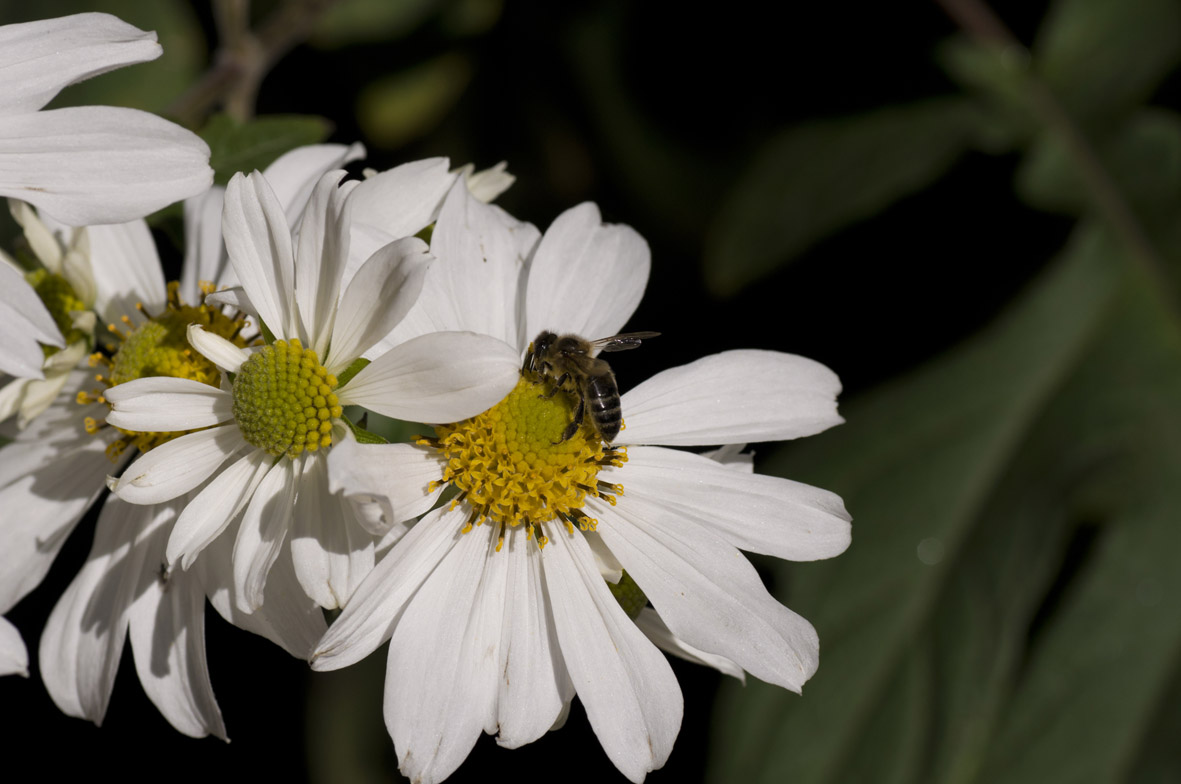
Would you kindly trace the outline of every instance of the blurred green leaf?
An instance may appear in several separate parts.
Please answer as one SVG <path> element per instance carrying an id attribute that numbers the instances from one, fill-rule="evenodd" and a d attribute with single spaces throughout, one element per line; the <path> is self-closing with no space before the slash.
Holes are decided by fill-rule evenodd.
<path id="1" fill-rule="evenodd" d="M 1181 540 L 1175 512 L 1181 502 L 1181 324 L 1127 274 L 1123 250 L 1093 226 L 1083 226 L 1065 253 L 995 326 L 949 357 L 846 408 L 847 426 L 773 457 L 770 470 L 841 492 L 856 520 L 851 550 L 829 563 L 781 567 L 790 605 L 815 623 L 824 646 L 820 670 L 800 698 L 757 682 L 722 693 L 712 778 L 719 781 L 834 782 L 854 780 L 1021 782 L 1118 780 L 1143 744 L 1161 692 L 1172 682 L 1181 650 L 1181 619 L 1169 597 L 1181 596 L 1181 571 L 1174 567 Z M 1077 574 L 1061 583 L 1068 545 L 1091 538 L 1090 557 L 1071 551 Z"/>
<path id="2" fill-rule="evenodd" d="M 114 15 L 146 31 L 155 31 L 163 50 L 162 56 L 151 62 L 117 69 L 68 88 L 52 102 L 50 106 L 106 105 L 125 106 L 161 114 L 194 81 L 203 67 L 207 52 L 203 32 L 190 4 L 184 0 L 155 0 L 151 2 L 136 0 L 106 0 L 99 10 L 88 0 L 43 0 L 37 3 L 24 3 L 4 9 L 3 22 L 29 21 L 98 10 Z"/>
<path id="3" fill-rule="evenodd" d="M 329 121 L 321 117 L 298 115 L 274 115 L 257 117 L 242 124 L 222 113 L 211 118 L 199 134 L 211 148 L 211 165 L 215 171 L 215 183 L 225 185 L 235 173 L 263 169 L 283 154 L 297 147 L 322 142 L 331 132 L 332 127 Z"/>
<path id="4" fill-rule="evenodd" d="M 1057 0 L 1044 22 L 1033 49 L 1036 68 L 1071 114 L 1084 120 L 1106 122 L 1147 99 L 1166 74 L 1181 61 L 1181 3 L 1171 0 Z"/>
<path id="5" fill-rule="evenodd" d="M 366 85 L 357 99 L 358 121 L 368 141 L 375 146 L 390 149 L 398 147 L 434 129 L 448 113 L 462 94 L 472 76 L 471 64 L 465 56 L 457 53 L 448 53 L 401 72 L 380 78 Z"/>
<path id="6" fill-rule="evenodd" d="M 1143 109 L 1106 142 L 1096 146 L 1095 153 L 1114 180 L 1115 184 L 1134 206 L 1146 212 L 1174 216 L 1181 207 L 1181 115 L 1158 109 Z M 1019 167 L 1016 177 L 1017 194 L 1030 205 L 1049 211 L 1075 215 L 1085 214 L 1089 204 L 1086 187 L 1075 162 L 1060 137 L 1044 134 L 1037 138 Z"/>
<path id="7" fill-rule="evenodd" d="M 310 41 L 313 45 L 327 49 L 337 48 L 356 43 L 392 41 L 401 38 L 412 32 L 443 4 L 438 0 L 401 0 L 395 3 L 388 0 L 342 0 L 332 5 L 320 16 L 315 34 Z"/>
<path id="8" fill-rule="evenodd" d="M 844 226 L 873 215 L 938 178 L 972 142 L 975 113 L 967 100 L 948 98 L 889 108 L 854 117 L 820 121 L 790 128 L 764 146 L 725 199 L 708 235 L 705 253 L 705 273 L 708 284 L 718 294 L 729 296 Z"/>
<path id="9" fill-rule="evenodd" d="M 1029 111 L 1028 92 L 1030 72 L 1028 55 L 1023 51 L 992 45 L 983 45 L 965 35 L 954 35 L 942 41 L 936 48 L 935 59 L 947 74 L 972 95 L 979 108 L 975 126 L 975 144 L 985 150 L 996 153 L 1008 152 L 1037 130 Z"/>

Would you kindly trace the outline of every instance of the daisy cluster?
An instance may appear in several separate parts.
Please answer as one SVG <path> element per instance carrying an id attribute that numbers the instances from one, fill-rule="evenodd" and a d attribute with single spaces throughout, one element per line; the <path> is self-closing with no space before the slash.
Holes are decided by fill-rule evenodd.
<path id="1" fill-rule="evenodd" d="M 91 554 L 50 616 L 39 647 L 39 671 L 53 700 L 67 714 L 102 721 L 127 636 L 144 690 L 168 721 L 186 735 L 227 737 L 205 664 L 205 602 L 231 623 L 266 637 L 320 671 L 345 667 L 389 642 L 384 713 L 402 771 L 414 781 L 440 781 L 456 769 L 484 731 L 508 748 L 526 744 L 561 726 L 577 694 L 609 759 L 633 782 L 665 763 L 680 726 L 683 697 L 663 651 L 743 679 L 745 672 L 798 693 L 818 665 L 818 641 L 813 626 L 772 597 L 741 550 L 801 561 L 833 557 L 850 544 L 849 516 L 833 493 L 755 472 L 744 444 L 809 436 L 837 424 L 838 377 L 818 362 L 779 352 L 733 349 L 658 374 L 622 392 L 601 352 L 635 347 L 653 333 L 621 333 L 640 303 L 651 267 L 648 244 L 628 226 L 605 224 L 594 204 L 574 206 L 543 232 L 491 203 L 514 181 L 502 165 L 479 173 L 432 158 L 351 179 L 341 167 L 364 156 L 361 146 L 320 145 L 292 150 L 263 171 L 234 175 L 226 188 L 212 187 L 207 148 L 194 134 L 147 114 L 106 107 L 38 111 L 66 84 L 160 54 L 153 36 L 103 14 L 0 27 L 0 185 L 27 240 L 25 256 L 0 263 L 0 428 L 10 441 L 0 451 L 0 612 L 5 612 L 41 582 L 65 539 L 92 504 L 101 504 Z M 187 249 L 180 280 L 166 281 L 144 214 L 183 198 Z M 414 442 L 389 444 L 365 429 L 365 410 L 422 425 Z M 0 618 L 0 672 L 27 673 L 28 656 L 17 630 Z"/>

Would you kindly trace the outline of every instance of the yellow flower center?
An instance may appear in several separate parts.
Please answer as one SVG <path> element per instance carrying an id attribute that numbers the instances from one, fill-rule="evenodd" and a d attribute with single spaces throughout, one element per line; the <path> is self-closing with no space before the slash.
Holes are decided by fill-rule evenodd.
<path id="1" fill-rule="evenodd" d="M 342 417 L 343 410 L 334 391 L 338 382 L 319 362 L 315 351 L 303 348 L 301 341 L 278 340 L 255 353 L 241 366 L 233 381 L 233 412 L 243 436 L 249 443 L 277 457 L 286 454 L 291 457 L 332 445 L 332 420 Z"/>
<path id="2" fill-rule="evenodd" d="M 417 443 L 436 447 L 447 462 L 441 484 L 452 483 L 461 493 L 452 504 L 465 500 L 473 509 L 462 532 L 486 521 L 499 525 L 500 539 L 497 549 L 503 544 L 504 527 L 525 527 L 529 539 L 536 533 L 540 548 L 548 542 L 540 525 L 559 519 L 571 533 L 576 522 L 582 530 L 593 530 L 598 522 L 581 511 L 588 497 L 599 497 L 613 504 L 623 487 L 598 481 L 597 474 L 604 465 L 620 466 L 626 459 L 624 448 L 604 446 L 588 419 L 570 439 L 560 440 L 573 415 L 576 401 L 563 391 L 549 396 L 550 387 L 522 377 L 512 392 L 498 404 L 482 414 L 459 423 L 437 426 L 435 438 L 420 438 Z"/>
<path id="3" fill-rule="evenodd" d="M 168 284 L 168 300 L 164 310 L 136 326 L 130 317 L 124 316 L 122 321 L 127 330 L 123 332 L 115 325 L 109 325 L 107 330 L 119 340 L 112 356 L 100 352 L 90 355 L 90 366 L 106 365 L 109 373 L 96 375 L 96 380 L 108 387 L 141 378 L 156 377 L 187 378 L 216 387 L 220 380 L 220 372 L 215 365 L 189 345 L 186 330 L 191 323 L 201 324 L 204 329 L 243 347 L 249 343 L 239 335 L 245 324 L 243 316 L 227 317 L 218 307 L 186 305 L 180 298 L 178 282 Z M 128 448 L 133 446 L 144 452 L 191 431 L 167 432 L 140 432 L 118 429 L 122 436 L 108 447 L 107 454 L 114 461 Z M 106 402 L 101 390 L 78 393 L 77 403 Z M 88 431 L 95 433 L 106 424 L 88 417 L 86 424 Z M 203 292 L 208 293 L 214 289 L 211 285 L 203 284 Z M 141 304 L 138 309 L 148 316 Z"/>
<path id="4" fill-rule="evenodd" d="M 78 340 L 86 338 L 88 334 L 74 326 L 73 313 L 90 309 L 79 297 L 71 285 L 64 277 L 52 273 L 45 269 L 38 269 L 26 274 L 26 279 L 47 309 L 68 345 Z M 60 350 L 53 346 L 42 346 L 46 358 Z"/>

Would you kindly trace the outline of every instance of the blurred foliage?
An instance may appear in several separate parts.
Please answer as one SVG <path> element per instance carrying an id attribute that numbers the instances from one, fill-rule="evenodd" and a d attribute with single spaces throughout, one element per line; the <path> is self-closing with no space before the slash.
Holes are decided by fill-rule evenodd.
<path id="1" fill-rule="evenodd" d="M 433 130 L 454 105 L 471 78 L 472 67 L 466 58 L 456 53 L 447 53 L 403 71 L 373 80 L 361 92 L 357 105 L 358 121 L 368 141 L 379 147 L 397 148 Z"/>
<path id="2" fill-rule="evenodd" d="M 210 163 L 215 172 L 215 184 L 225 185 L 235 173 L 262 170 L 283 154 L 297 147 L 323 142 L 329 135 L 333 125 L 322 117 L 289 115 L 268 115 L 240 122 L 222 113 L 211 118 L 199 133 L 212 150 Z"/>
<path id="3" fill-rule="evenodd" d="M 776 451 L 762 468 L 839 492 L 855 517 L 853 544 L 847 553 L 825 564 L 774 567 L 784 595 L 817 626 L 824 648 L 819 671 L 799 699 L 757 682 L 741 689 L 726 685 L 717 717 L 711 779 L 801 783 L 849 781 L 916 782 L 1172 781 L 1181 779 L 1181 760 L 1175 750 L 1181 671 L 1180 528 L 1181 482 L 1181 317 L 1177 305 L 1177 219 L 1181 214 L 1181 116 L 1145 103 L 1181 59 L 1181 6 L 1166 0 L 1064 0 L 1052 7 L 1029 57 L 1010 46 L 949 41 L 938 55 L 975 105 L 976 133 L 906 107 L 831 122 L 829 134 L 793 128 L 779 150 L 806 175 L 853 168 L 863 145 L 878 144 L 874 157 L 906 156 L 913 168 L 908 176 L 879 163 L 842 201 L 831 187 L 832 206 L 806 229 L 786 230 L 751 207 L 758 182 L 768 189 L 789 171 L 762 157 L 737 187 L 724 214 L 757 235 L 733 241 L 748 256 L 770 246 L 759 262 L 734 262 L 715 246 L 708 271 L 717 289 L 731 291 L 822 236 L 927 182 L 971 141 L 985 149 L 1023 153 L 1015 180 L 1016 195 L 1031 206 L 1080 219 L 1065 249 L 996 323 L 952 353 L 843 407 L 848 424 L 828 436 Z M 892 133 L 874 133 L 885 115 L 899 123 Z M 1112 199 L 1127 208 L 1130 222 L 1111 214 Z M 1110 183 L 1086 175 L 1088 165 L 1107 171 Z M 808 212 L 790 201 L 780 220 Z M 743 197 L 756 217 L 736 218 Z M 795 200 L 825 189 L 810 182 Z M 934 134 L 940 143 L 913 144 Z"/>

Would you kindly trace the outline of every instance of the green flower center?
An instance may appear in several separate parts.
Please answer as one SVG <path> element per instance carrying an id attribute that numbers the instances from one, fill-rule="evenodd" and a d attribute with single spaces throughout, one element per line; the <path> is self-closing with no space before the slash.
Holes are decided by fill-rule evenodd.
<path id="1" fill-rule="evenodd" d="M 561 442 L 562 434 L 572 418 L 576 401 L 563 392 L 548 396 L 548 387 L 523 377 L 511 393 L 492 409 L 463 422 L 435 427 L 436 437 L 419 439 L 418 443 L 436 447 L 447 464 L 440 484 L 452 483 L 461 491 L 458 500 L 466 500 L 473 508 L 463 532 L 488 520 L 500 526 L 500 539 L 503 544 L 504 527 L 525 526 L 530 539 L 542 523 L 559 519 L 571 533 L 576 522 L 582 530 L 593 530 L 598 522 L 581 511 L 588 497 L 600 497 L 613 504 L 622 487 L 597 481 L 598 471 L 605 465 L 621 465 L 626 459 L 624 448 L 605 447 L 587 420 L 571 438 Z M 543 532 L 537 532 L 537 542 L 542 548 L 548 541 Z"/>
<path id="2" fill-rule="evenodd" d="M 233 382 L 233 413 L 247 442 L 277 457 L 285 454 L 294 458 L 306 450 L 313 452 L 331 445 L 333 420 L 342 417 L 343 410 L 334 391 L 339 382 L 319 362 L 316 352 L 303 347 L 300 340 L 279 340 L 261 349 L 242 364 Z"/>
<path id="3" fill-rule="evenodd" d="M 180 298 L 178 282 L 168 283 L 168 300 L 164 310 L 136 326 L 130 317 L 124 316 L 122 321 L 129 331 L 123 334 L 113 323 L 107 328 L 119 341 L 112 357 L 100 352 L 91 354 L 90 366 L 106 365 L 109 373 L 95 377 L 108 387 L 142 378 L 155 377 L 186 378 L 217 387 L 220 381 L 220 372 L 214 364 L 192 348 L 188 342 L 187 329 L 190 324 L 199 324 L 207 331 L 229 340 L 241 348 L 249 344 L 239 334 L 246 324 L 243 317 L 230 318 L 215 307 L 186 305 Z M 108 447 L 107 454 L 113 461 L 132 445 L 143 453 L 191 431 L 165 432 L 141 432 L 118 429 L 122 436 Z M 88 392 L 79 392 L 77 403 L 105 402 L 101 388 Z M 85 424 L 90 432 L 97 433 L 104 424 L 89 417 Z M 214 289 L 206 283 L 202 289 L 206 295 Z"/>
<path id="4" fill-rule="evenodd" d="M 87 337 L 86 333 L 74 327 L 72 313 L 89 309 L 88 305 L 81 300 L 69 282 L 62 276 L 52 273 L 45 269 L 38 269 L 26 274 L 26 279 L 47 309 L 64 338 L 67 345 Z M 56 353 L 59 349 L 53 346 L 42 346 L 46 357 Z"/>

